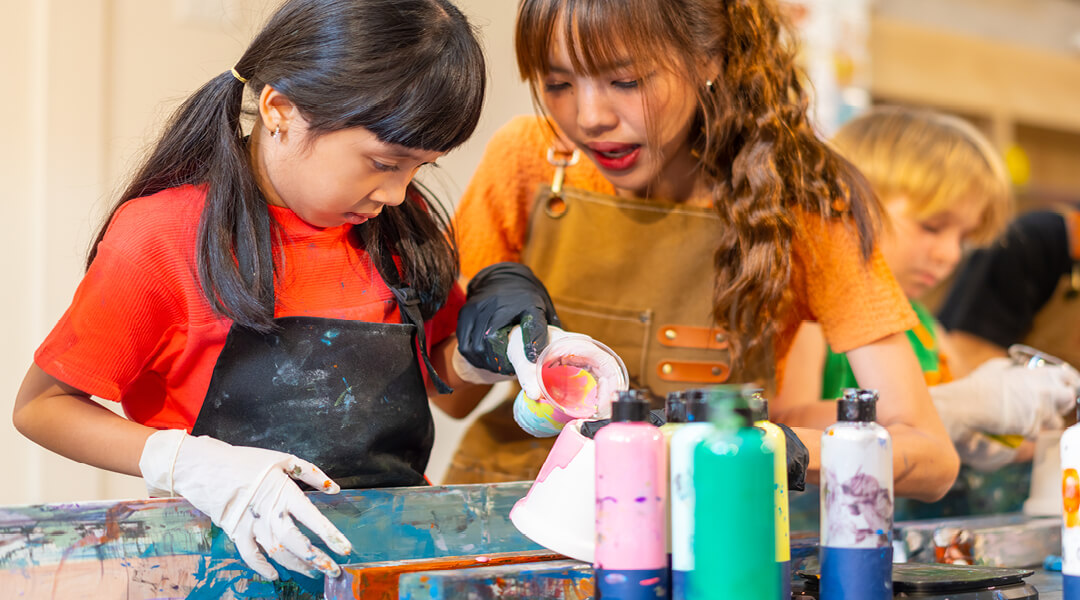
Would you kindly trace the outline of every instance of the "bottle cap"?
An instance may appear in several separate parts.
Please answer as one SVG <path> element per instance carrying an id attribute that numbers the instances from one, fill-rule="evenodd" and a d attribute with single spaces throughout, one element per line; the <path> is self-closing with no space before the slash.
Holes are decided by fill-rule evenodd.
<path id="1" fill-rule="evenodd" d="M 878 398 L 878 391 L 869 389 L 846 388 L 843 392 L 843 397 L 837 401 L 837 420 L 841 422 L 872 422 L 876 420 L 876 405 Z"/>
<path id="2" fill-rule="evenodd" d="M 753 422 L 753 416 L 748 399 L 745 393 L 745 386 L 734 384 L 725 384 L 689 391 L 687 400 L 688 414 L 688 421 L 692 406 L 699 393 L 704 407 L 703 416 L 718 425 L 725 423 L 733 418 L 738 427 L 751 427 Z"/>
<path id="3" fill-rule="evenodd" d="M 747 390 L 748 396 L 748 400 L 754 422 L 765 421 L 769 421 L 768 402 L 764 395 L 764 390 L 760 388 L 751 388 Z"/>
<path id="4" fill-rule="evenodd" d="M 649 406 L 649 397 L 644 391 L 638 390 L 619 391 L 611 405 L 612 411 L 611 422 L 648 422 Z"/>
<path id="5" fill-rule="evenodd" d="M 683 423 L 687 421 L 686 391 L 675 391 L 668 394 L 665 400 L 665 420 L 669 423 Z"/>

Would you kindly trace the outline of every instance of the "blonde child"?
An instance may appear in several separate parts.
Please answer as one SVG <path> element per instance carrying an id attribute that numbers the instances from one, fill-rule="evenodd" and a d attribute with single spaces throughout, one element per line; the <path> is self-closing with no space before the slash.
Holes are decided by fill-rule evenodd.
<path id="1" fill-rule="evenodd" d="M 836 148 L 865 174 L 884 206 L 889 222 L 881 239 L 881 251 L 920 320 L 906 335 L 919 360 L 936 407 L 964 461 L 988 469 L 999 467 L 1017 457 L 1016 450 L 988 438 L 985 434 L 1019 434 L 1032 437 L 1043 427 L 1060 425 L 1060 414 L 1072 405 L 1080 379 L 1072 369 L 1051 368 L 1030 371 L 1003 358 L 985 363 L 968 376 L 954 381 L 949 368 L 950 354 L 939 326 L 918 298 L 953 273 L 967 244 L 987 244 L 1000 233 L 1012 212 L 1011 187 L 1002 161 L 984 136 L 962 119 L 930 111 L 897 107 L 877 107 L 843 125 L 832 141 Z M 830 350 L 817 324 L 804 323 L 795 339 L 785 376 L 785 388 L 804 392 L 784 395 L 774 405 L 778 419 L 827 425 L 831 408 L 820 400 L 840 397 L 843 388 L 864 384 L 843 355 Z M 1020 507 L 1014 502 L 994 505 L 972 489 L 974 479 L 964 470 L 947 502 L 932 511 L 912 505 L 917 512 L 904 515 L 926 517 L 976 510 L 982 503 L 982 513 Z M 1025 494 L 1028 486 L 1014 481 L 1011 486 Z"/>

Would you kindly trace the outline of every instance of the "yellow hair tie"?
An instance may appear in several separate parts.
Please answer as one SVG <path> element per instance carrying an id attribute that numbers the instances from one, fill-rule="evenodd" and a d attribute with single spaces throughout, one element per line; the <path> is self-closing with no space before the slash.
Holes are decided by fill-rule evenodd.
<path id="1" fill-rule="evenodd" d="M 233 77 L 242 83 L 246 84 L 248 80 L 240 75 L 234 66 L 230 70 Z"/>

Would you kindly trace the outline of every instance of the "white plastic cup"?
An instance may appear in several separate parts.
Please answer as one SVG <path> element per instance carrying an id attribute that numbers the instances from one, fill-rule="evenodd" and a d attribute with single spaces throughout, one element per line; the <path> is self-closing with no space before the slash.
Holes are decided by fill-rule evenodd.
<path id="1" fill-rule="evenodd" d="M 629 378 L 627 369 L 621 358 L 607 346 L 584 334 L 566 333 L 550 343 L 537 358 L 537 381 L 544 399 L 570 418 L 600 419 L 610 417 L 612 400 L 617 392 L 629 389 Z"/>

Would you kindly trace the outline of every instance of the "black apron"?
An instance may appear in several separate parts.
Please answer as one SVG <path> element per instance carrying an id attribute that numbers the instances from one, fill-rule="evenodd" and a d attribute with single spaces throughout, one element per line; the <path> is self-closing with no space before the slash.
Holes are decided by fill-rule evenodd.
<path id="1" fill-rule="evenodd" d="M 425 483 L 424 475 L 434 438 L 434 426 L 417 353 L 418 346 L 429 374 L 442 394 L 450 391 L 433 370 L 427 356 L 423 323 L 415 291 L 401 285 L 396 266 L 391 262 L 378 270 L 396 297 L 404 324 L 382 323 L 311 317 L 274 318 L 275 330 L 265 335 L 233 324 L 214 369 L 207 394 L 191 435 L 207 435 L 234 445 L 259 447 L 293 454 L 316 465 L 344 489 L 420 485 Z"/>

